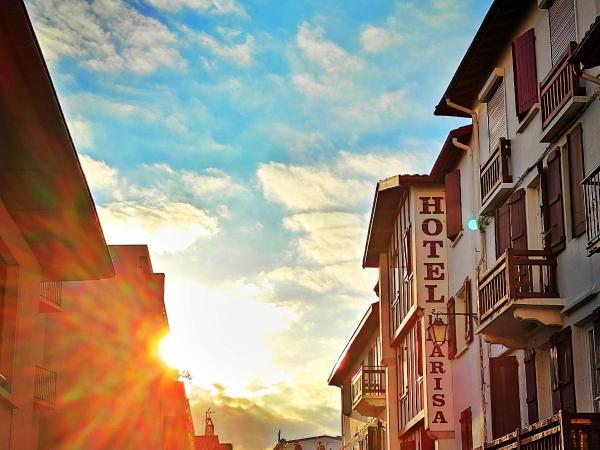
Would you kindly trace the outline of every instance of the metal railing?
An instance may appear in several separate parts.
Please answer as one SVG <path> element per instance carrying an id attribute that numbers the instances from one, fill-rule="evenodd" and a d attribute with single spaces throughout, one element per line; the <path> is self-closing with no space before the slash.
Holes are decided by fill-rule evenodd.
<path id="1" fill-rule="evenodd" d="M 587 249 L 590 254 L 600 251 L 600 246 L 598 245 L 600 241 L 600 165 L 595 170 L 584 179 L 582 183 L 584 192 L 585 214 L 586 219 L 587 237 L 588 242 Z"/>
<path id="2" fill-rule="evenodd" d="M 575 95 L 585 95 L 585 89 L 579 86 L 579 79 L 572 64 L 568 60 L 577 46 L 576 42 L 571 42 L 563 55 L 540 84 L 540 105 L 542 121 L 542 128 L 546 128 L 549 124 L 556 116 L 567 102 Z"/>
<path id="3" fill-rule="evenodd" d="M 44 281 L 40 283 L 40 296 L 46 301 L 60 308 L 62 305 L 62 282 L 58 281 L 54 281 L 52 282 L 48 281 Z"/>
<path id="4" fill-rule="evenodd" d="M 512 179 L 510 167 L 510 141 L 501 137 L 499 142 L 496 146 L 491 155 L 481 168 L 480 173 L 481 194 L 482 204 L 486 202 L 500 184 L 505 183 L 511 183 Z"/>
<path id="5" fill-rule="evenodd" d="M 562 411 L 553 416 L 513 432 L 487 443 L 477 450 L 507 450 L 511 449 L 532 450 L 591 450 L 600 449 L 600 413 L 580 413 L 570 414 Z"/>
<path id="6" fill-rule="evenodd" d="M 479 276 L 479 311 L 480 321 L 484 321 L 490 313 L 496 310 L 507 301 L 522 298 L 553 298 L 558 297 L 558 292 L 556 280 L 556 257 L 544 250 L 517 250 L 509 248 L 498 259 L 492 267 Z"/>
<path id="7" fill-rule="evenodd" d="M 54 408 L 56 396 L 56 383 L 57 373 L 47 369 L 36 365 L 34 395 L 34 399 L 44 403 L 46 405 Z"/>
<path id="8" fill-rule="evenodd" d="M 378 396 L 385 395 L 385 371 L 383 367 L 379 366 L 361 366 L 352 379 L 352 390 L 351 390 L 353 405 L 364 396 L 374 395 Z"/>

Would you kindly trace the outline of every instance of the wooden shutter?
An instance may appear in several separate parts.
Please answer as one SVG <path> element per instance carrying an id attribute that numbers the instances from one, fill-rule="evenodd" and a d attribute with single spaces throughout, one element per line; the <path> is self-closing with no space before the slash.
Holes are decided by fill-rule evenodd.
<path id="1" fill-rule="evenodd" d="M 572 413 L 576 413 L 576 404 L 574 380 L 574 374 L 571 335 L 571 329 L 568 327 L 555 334 L 551 338 L 552 347 L 550 351 L 551 361 L 551 372 L 553 397 L 553 409 L 555 413 L 561 410 Z"/>
<path id="2" fill-rule="evenodd" d="M 600 307 L 595 310 L 593 315 L 592 338 L 590 343 L 591 351 L 591 361 L 593 394 L 594 412 L 600 412 Z"/>
<path id="3" fill-rule="evenodd" d="M 535 38 L 534 29 L 532 28 L 514 41 L 512 45 L 513 65 L 517 114 L 520 119 L 529 111 L 538 100 L 538 86 L 536 65 L 535 42 Z"/>
<path id="4" fill-rule="evenodd" d="M 555 254 L 561 251 L 565 248 L 565 230 L 563 212 L 563 203 L 561 173 L 560 153 L 560 149 L 558 148 L 549 155 L 547 162 L 547 167 L 544 172 L 542 187 L 543 201 L 543 208 L 545 228 L 545 248 Z"/>
<path id="5" fill-rule="evenodd" d="M 462 218 L 461 197 L 460 174 L 460 170 L 456 170 L 446 174 L 445 179 L 446 205 L 447 233 L 447 237 L 452 240 L 455 239 L 462 230 Z"/>
<path id="6" fill-rule="evenodd" d="M 533 424 L 539 420 L 538 409 L 537 389 L 536 366 L 535 350 L 527 350 L 524 360 L 526 383 L 526 400 L 529 424 Z"/>
<path id="7" fill-rule="evenodd" d="M 580 122 L 567 136 L 568 142 L 569 180 L 569 189 L 571 205 L 571 215 L 572 237 L 577 237 L 585 233 L 586 229 L 586 225 L 583 188 L 581 183 L 583 179 L 584 173 L 582 134 L 582 127 Z"/>
<path id="8" fill-rule="evenodd" d="M 576 41 L 575 5 L 573 0 L 555 0 L 549 9 L 549 24 L 550 34 L 551 60 L 553 65 L 557 63 L 566 50 L 571 41 Z"/>
<path id="9" fill-rule="evenodd" d="M 472 413 L 470 407 L 465 410 L 461 412 L 460 418 L 461 432 L 461 450 L 472 450 L 473 446 L 472 429 Z"/>
<path id="10" fill-rule="evenodd" d="M 468 278 L 466 278 L 463 285 L 464 295 L 465 313 L 467 314 L 465 317 L 465 330 L 464 328 L 465 343 L 468 344 L 472 342 L 473 338 L 473 317 L 469 316 L 472 314 L 473 310 L 471 302 L 471 280 Z"/>
<path id="11" fill-rule="evenodd" d="M 447 330 L 448 350 L 448 356 L 451 360 L 456 356 L 457 350 L 456 328 L 455 301 L 454 297 L 452 297 L 447 301 L 448 326 Z"/>
<path id="12" fill-rule="evenodd" d="M 507 138 L 505 91 L 504 82 L 502 82 L 490 98 L 487 104 L 489 143 L 489 148 L 493 149 L 502 137 Z"/>
<path id="13" fill-rule="evenodd" d="M 492 433 L 494 439 L 514 431 L 521 426 L 519 398 L 518 369 L 518 364 L 515 356 L 501 356 L 503 357 L 490 358 L 490 382 L 491 398 L 492 420 Z"/>
<path id="14" fill-rule="evenodd" d="M 527 250 L 527 237 L 526 214 L 525 193 L 525 189 L 519 189 L 511 194 L 508 200 L 510 221 L 510 247 L 514 249 Z"/>
<path id="15" fill-rule="evenodd" d="M 496 257 L 499 258 L 510 245 L 510 222 L 509 207 L 508 203 L 506 203 L 496 210 L 495 230 L 496 234 Z"/>

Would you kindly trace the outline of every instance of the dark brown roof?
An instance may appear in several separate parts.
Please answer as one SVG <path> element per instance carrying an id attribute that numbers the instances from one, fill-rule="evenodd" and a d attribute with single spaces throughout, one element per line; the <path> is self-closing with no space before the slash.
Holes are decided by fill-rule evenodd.
<path id="1" fill-rule="evenodd" d="M 21 0 L 3 2 L 0 11 L 0 59 L 2 63 L 0 74 L 0 135 L 2 142 L 0 162 L 0 196 L 14 221 L 38 260 L 44 280 L 79 280 L 104 278 L 115 274 L 94 204 L 45 63 L 24 5 Z"/>
<path id="2" fill-rule="evenodd" d="M 571 57 L 570 61 L 574 63 L 582 64 L 583 68 L 586 69 L 592 68 L 600 65 L 600 16 L 597 16 Z"/>
<path id="3" fill-rule="evenodd" d="M 430 176 L 434 182 L 442 183 L 446 174 L 447 173 L 455 168 L 458 163 L 465 153 L 463 149 L 457 148 L 453 143 L 453 139 L 455 138 L 461 143 L 467 145 L 469 142 L 472 132 L 472 125 L 466 125 L 450 131 L 430 172 Z"/>
<path id="4" fill-rule="evenodd" d="M 495 0 L 491 6 L 444 94 L 435 109 L 434 115 L 447 116 L 469 117 L 466 113 L 461 112 L 447 106 L 446 98 L 457 104 L 471 109 L 477 96 L 493 69 L 501 53 L 512 39 L 515 32 L 526 12 L 529 8 L 536 4 L 535 0 Z"/>

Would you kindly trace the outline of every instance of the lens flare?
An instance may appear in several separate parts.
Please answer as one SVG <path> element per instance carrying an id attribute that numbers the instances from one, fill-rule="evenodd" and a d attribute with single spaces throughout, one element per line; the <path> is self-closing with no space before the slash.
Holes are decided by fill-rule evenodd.
<path id="1" fill-rule="evenodd" d="M 185 369 L 184 359 L 185 359 L 184 351 L 182 350 L 182 346 L 178 345 L 177 341 L 172 334 L 166 334 L 159 344 L 159 353 L 164 362 L 170 367 L 176 369 L 181 370 Z"/>

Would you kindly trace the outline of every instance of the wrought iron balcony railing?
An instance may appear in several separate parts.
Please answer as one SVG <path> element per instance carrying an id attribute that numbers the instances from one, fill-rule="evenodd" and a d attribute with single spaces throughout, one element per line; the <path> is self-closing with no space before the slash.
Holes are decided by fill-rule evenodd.
<path id="1" fill-rule="evenodd" d="M 588 243 L 587 248 L 590 255 L 600 251 L 600 166 L 599 166 L 583 180 L 585 210 L 587 234 Z"/>

